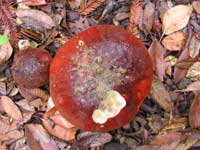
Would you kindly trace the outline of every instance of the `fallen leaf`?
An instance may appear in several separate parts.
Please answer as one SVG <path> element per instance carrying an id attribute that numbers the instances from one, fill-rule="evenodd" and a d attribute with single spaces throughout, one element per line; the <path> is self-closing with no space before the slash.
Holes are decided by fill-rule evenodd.
<path id="1" fill-rule="evenodd" d="M 47 4 L 48 3 L 44 0 L 30 0 L 26 1 L 22 1 L 25 5 L 32 6 L 38 6 Z"/>
<path id="2" fill-rule="evenodd" d="M 160 133 L 172 132 L 176 132 L 181 131 L 186 128 L 188 122 L 187 118 L 172 118 L 169 120 L 165 120 L 162 125 L 162 127 L 160 131 Z"/>
<path id="3" fill-rule="evenodd" d="M 200 14 L 200 1 L 194 1 L 193 0 L 192 5 L 195 11 L 199 14 Z"/>
<path id="4" fill-rule="evenodd" d="M 179 144 L 175 149 L 176 150 L 186 150 L 190 149 L 193 145 L 197 143 L 199 139 L 197 138 L 189 138 L 184 142 Z"/>
<path id="5" fill-rule="evenodd" d="M 19 109 L 13 101 L 7 96 L 1 96 L 0 99 L 0 107 L 3 109 L 0 111 L 4 111 L 10 116 L 14 119 L 17 120 L 21 120 L 23 118 L 22 115 L 21 111 Z"/>
<path id="6" fill-rule="evenodd" d="M 192 6 L 190 5 L 178 5 L 166 11 L 163 17 L 162 24 L 163 22 L 162 31 L 163 29 L 163 34 L 165 34 L 167 35 L 179 30 L 183 28 L 187 25 L 193 10 Z"/>
<path id="7" fill-rule="evenodd" d="M 154 23 L 155 13 L 155 6 L 152 2 L 148 2 L 145 6 L 144 10 L 143 21 L 145 31 L 149 33 L 150 32 L 152 28 Z"/>
<path id="8" fill-rule="evenodd" d="M 16 12 L 17 17 L 21 18 L 25 17 L 23 18 L 28 18 L 27 22 L 28 20 L 31 21 L 29 20 L 35 21 L 41 24 L 41 26 L 46 27 L 44 28 L 51 29 L 54 25 L 55 27 L 55 24 L 51 17 L 45 13 L 39 10 L 29 9 L 17 9 Z"/>
<path id="9" fill-rule="evenodd" d="M 108 133 L 101 133 L 89 132 L 85 131 L 87 132 L 82 132 L 77 135 L 77 140 L 80 146 L 83 147 L 96 147 L 104 145 L 106 143 L 110 142 L 112 139 L 112 135 Z"/>
<path id="10" fill-rule="evenodd" d="M 51 121 L 49 119 L 45 118 L 44 120 L 43 118 L 43 124 L 47 131 L 52 135 L 60 139 L 67 141 L 75 139 L 75 135 L 77 130 L 74 126 L 74 128 L 65 128 L 59 125 L 55 124 Z"/>
<path id="11" fill-rule="evenodd" d="M 175 83 L 178 83 L 186 74 L 187 73 L 187 69 L 186 69 L 175 67 L 174 72 L 174 79 Z M 181 54 L 178 59 L 178 62 L 176 63 L 183 61 L 187 61 L 188 60 L 190 56 L 189 55 L 189 51 L 186 47 L 181 53 Z"/>
<path id="12" fill-rule="evenodd" d="M 189 44 L 189 53 L 191 58 L 196 58 L 194 57 L 198 56 L 200 48 L 200 40 L 195 37 L 197 36 L 193 35 Z"/>
<path id="13" fill-rule="evenodd" d="M 167 69 L 168 69 L 169 66 L 170 68 L 170 62 L 165 60 L 164 57 L 164 56 L 166 52 L 165 50 L 160 43 L 156 40 L 154 40 L 149 48 L 150 55 L 152 56 L 153 61 L 154 69 L 160 80 L 163 81 L 163 78 L 165 74 Z"/>
<path id="14" fill-rule="evenodd" d="M 161 146 L 167 144 L 173 143 L 174 141 L 178 142 L 177 144 L 186 138 L 183 134 L 182 136 L 182 133 L 178 132 L 174 132 L 170 133 L 170 132 L 168 133 L 159 135 L 155 136 L 155 137 L 151 143 L 153 145 L 159 145 Z"/>
<path id="15" fill-rule="evenodd" d="M 56 143 L 53 139 L 53 138 L 50 137 L 41 125 L 39 125 L 29 124 L 25 126 L 25 134 L 27 138 L 27 143 L 31 149 L 32 150 L 59 150 L 59 149 Z"/>
<path id="16" fill-rule="evenodd" d="M 138 32 L 139 32 L 138 30 L 138 26 L 141 29 L 143 29 L 143 9 L 139 2 L 139 0 L 133 0 L 130 7 L 129 26 L 128 24 L 127 30 L 132 33 L 136 36 L 139 37 Z"/>
<path id="17" fill-rule="evenodd" d="M 4 134 L 0 134 L 0 141 L 6 141 L 11 140 L 15 141 L 19 139 L 24 137 L 24 133 L 23 130 L 19 130 L 15 129 L 10 126 L 9 131 L 5 132 Z"/>
<path id="18" fill-rule="evenodd" d="M 177 51 L 181 50 L 185 42 L 186 36 L 184 32 L 179 31 L 174 33 L 173 33 L 167 36 L 163 39 L 162 43 L 166 49 L 173 51 Z"/>
<path id="19" fill-rule="evenodd" d="M 200 61 L 198 61 L 194 63 L 189 69 L 186 75 L 186 77 L 192 80 L 193 81 L 195 81 L 200 80 Z"/>
<path id="20" fill-rule="evenodd" d="M 200 94 L 199 94 L 197 95 L 196 95 L 194 99 L 190 108 L 189 115 L 189 123 L 192 128 L 199 128 L 200 126 L 200 120 L 199 116 L 200 112 Z"/>
<path id="21" fill-rule="evenodd" d="M 176 91 L 181 92 L 187 92 L 191 91 L 196 92 L 200 91 L 200 81 L 194 81 L 196 82 L 192 82 L 186 89 L 178 90 Z"/>
<path id="22" fill-rule="evenodd" d="M 27 99 L 23 99 L 21 100 L 16 102 L 17 105 L 22 109 L 26 111 L 33 112 L 35 111 L 35 108 L 31 105 Z"/>
<path id="23" fill-rule="evenodd" d="M 162 108 L 166 111 L 171 111 L 172 109 L 173 104 L 172 103 L 169 93 L 164 86 L 162 82 L 157 79 L 154 79 L 152 83 L 152 87 L 150 93 L 153 100 L 155 100 L 156 103 Z"/>
<path id="24" fill-rule="evenodd" d="M 55 113 L 56 114 L 49 117 L 54 123 L 59 125 L 65 128 L 72 128 L 75 126 L 69 122 L 65 119 L 65 117 L 64 119 L 58 111 Z"/>

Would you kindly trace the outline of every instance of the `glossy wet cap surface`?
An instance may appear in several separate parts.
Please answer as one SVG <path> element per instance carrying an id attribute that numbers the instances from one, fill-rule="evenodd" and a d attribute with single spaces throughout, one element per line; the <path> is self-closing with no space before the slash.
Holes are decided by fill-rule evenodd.
<path id="1" fill-rule="evenodd" d="M 152 61 L 144 45 L 130 33 L 120 27 L 109 25 L 99 25 L 90 28 L 80 33 L 72 38 L 59 49 L 51 64 L 50 71 L 50 93 L 57 108 L 65 118 L 77 127 L 84 130 L 93 131 L 109 131 L 121 127 L 133 119 L 138 111 L 140 106 L 150 90 L 153 72 Z M 110 115 L 105 122 L 105 120 L 99 123 L 92 118 L 94 115 L 94 111 L 100 108 L 100 106 L 102 111 L 106 110 L 106 115 Z M 117 95 L 121 95 L 119 99 L 123 100 L 123 107 L 113 99 L 105 102 L 106 97 L 109 97 L 109 93 L 117 93 Z M 115 111 L 119 105 L 121 110 Z M 114 112 L 115 116 L 109 114 L 109 112 Z"/>

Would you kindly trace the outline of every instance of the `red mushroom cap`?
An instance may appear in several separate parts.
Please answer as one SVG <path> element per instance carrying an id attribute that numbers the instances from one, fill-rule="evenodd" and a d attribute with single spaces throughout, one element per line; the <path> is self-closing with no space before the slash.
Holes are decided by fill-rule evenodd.
<path id="1" fill-rule="evenodd" d="M 19 85 L 24 87 L 27 88 L 37 88 L 43 85 L 48 82 L 49 78 L 49 70 L 50 64 L 52 59 L 49 53 L 45 50 L 44 50 L 37 48 L 29 48 L 24 50 L 23 50 L 16 53 L 14 59 L 12 67 L 12 75 L 14 79 Z"/>
<path id="2" fill-rule="evenodd" d="M 94 26 L 80 33 L 72 38 L 59 49 L 50 66 L 50 92 L 56 107 L 65 118 L 77 127 L 83 130 L 94 131 L 109 131 L 120 127 L 132 120 L 138 111 L 140 106 L 150 90 L 153 72 L 152 61 L 148 52 L 143 44 L 135 37 L 130 33 L 120 27 L 109 25 L 97 25 L 99 26 Z M 107 116 L 106 121 L 95 117 L 100 115 Z M 114 112 L 114 115 L 110 114 L 110 112 Z M 110 105 L 114 105 L 111 108 Z M 118 106 L 121 107 L 119 110 Z"/>

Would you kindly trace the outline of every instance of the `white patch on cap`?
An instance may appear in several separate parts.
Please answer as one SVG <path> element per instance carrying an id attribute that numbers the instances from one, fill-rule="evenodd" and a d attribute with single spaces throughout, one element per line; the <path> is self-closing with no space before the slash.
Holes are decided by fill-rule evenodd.
<path id="1" fill-rule="evenodd" d="M 97 123 L 102 124 L 106 123 L 106 121 L 110 118 L 112 118 L 119 114 L 120 111 L 126 106 L 126 102 L 124 98 L 116 91 L 112 90 L 111 90 L 107 92 L 103 99 L 100 103 L 97 109 L 94 110 L 92 116 L 93 121 Z"/>

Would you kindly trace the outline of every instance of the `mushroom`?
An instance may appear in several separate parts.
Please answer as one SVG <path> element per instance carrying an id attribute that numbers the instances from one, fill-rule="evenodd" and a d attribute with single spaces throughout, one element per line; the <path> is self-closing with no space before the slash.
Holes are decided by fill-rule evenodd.
<path id="1" fill-rule="evenodd" d="M 12 74 L 13 78 L 18 85 L 19 85 L 19 89 L 22 96 L 27 97 L 31 99 L 33 97 L 29 95 L 39 96 L 43 97 L 45 95 L 43 91 L 38 88 L 42 86 L 48 82 L 49 78 L 49 70 L 50 64 L 52 59 L 49 53 L 45 50 L 37 48 L 30 48 L 20 51 L 19 51 L 15 54 L 12 66 Z"/>
<path id="2" fill-rule="evenodd" d="M 57 109 L 67 120 L 80 129 L 90 131 L 109 131 L 120 127 L 132 120 L 138 111 L 144 99 L 147 95 L 151 86 L 153 71 L 153 67 L 150 55 L 141 41 L 125 30 L 119 27 L 111 25 L 96 25 L 98 26 L 93 26 L 73 37 L 60 48 L 52 61 L 50 68 L 50 93 Z"/>

